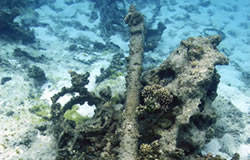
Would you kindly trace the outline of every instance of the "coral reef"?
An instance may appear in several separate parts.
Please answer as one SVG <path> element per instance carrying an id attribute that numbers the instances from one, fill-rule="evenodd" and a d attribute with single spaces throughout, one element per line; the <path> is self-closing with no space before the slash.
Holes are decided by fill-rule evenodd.
<path id="1" fill-rule="evenodd" d="M 57 140 L 58 148 L 57 160 L 66 159 L 84 159 L 88 160 L 93 159 L 99 159 L 103 160 L 112 159 L 151 160 L 160 159 L 165 160 L 169 159 L 174 160 L 211 159 L 224 159 L 218 156 L 214 157 L 208 156 L 200 156 L 199 151 L 213 136 L 215 131 L 212 127 L 216 121 L 216 116 L 210 105 L 217 95 L 216 92 L 220 76 L 217 74 L 215 66 L 228 64 L 228 59 L 216 49 L 221 40 L 220 36 L 200 37 L 191 38 L 182 41 L 179 47 L 169 55 L 169 57 L 158 67 L 151 70 L 147 71 L 141 76 L 141 67 L 143 54 L 144 40 L 144 31 L 143 16 L 131 6 L 128 14 L 125 18 L 125 22 L 130 26 L 130 53 L 128 67 L 128 75 L 126 79 L 127 90 L 125 103 L 112 99 L 110 88 L 105 89 L 99 93 L 100 97 L 88 91 L 85 87 L 88 83 L 89 73 L 83 74 L 78 74 L 74 71 L 70 71 L 72 87 L 63 89 L 52 97 L 52 102 L 51 119 L 53 123 L 54 135 Z M 74 119 L 71 115 L 75 113 L 75 104 L 82 104 L 86 103 L 96 106 L 94 117 L 81 120 Z M 64 105 L 59 104 L 57 100 L 67 94 L 72 95 L 72 98 Z"/>
<path id="2" fill-rule="evenodd" d="M 162 151 L 160 157 L 162 158 L 183 159 L 201 148 L 211 137 L 214 131 L 210 126 L 215 123 L 216 119 L 215 113 L 211 109 L 210 105 L 216 96 L 216 91 L 219 80 L 219 76 L 216 72 L 215 65 L 221 65 L 228 64 L 228 59 L 216 50 L 216 46 L 220 43 L 220 37 L 218 36 L 204 38 L 200 37 L 187 39 L 182 41 L 180 47 L 175 50 L 158 68 L 148 71 L 143 75 L 142 80 L 144 87 L 142 94 L 143 103 L 138 109 L 141 136 L 139 141 L 143 144 L 159 143 L 160 147 Z"/>
<path id="3" fill-rule="evenodd" d="M 129 110 L 133 112 L 128 114 L 126 110 L 122 113 L 123 104 L 117 104 L 118 101 L 113 101 L 111 97 L 110 88 L 98 93 L 103 97 L 97 97 L 95 94 L 88 92 L 84 86 L 88 83 L 89 73 L 81 75 L 74 72 L 70 72 L 72 79 L 72 87 L 68 88 L 63 88 L 62 91 L 52 97 L 53 104 L 51 113 L 54 126 L 54 134 L 58 142 L 58 159 L 80 159 L 84 157 L 86 159 L 109 159 L 126 158 L 143 160 L 164 159 L 182 160 L 199 159 L 211 159 L 210 155 L 204 156 L 196 155 L 200 148 L 212 138 L 215 132 L 212 126 L 216 121 L 216 116 L 210 105 L 216 96 L 216 91 L 219 80 L 219 76 L 216 72 L 215 65 L 228 64 L 228 59 L 223 55 L 217 51 L 216 47 L 220 42 L 220 36 L 203 37 L 190 38 L 182 41 L 180 47 L 175 50 L 159 67 L 145 72 L 141 78 L 141 81 L 144 87 L 141 93 L 141 102 L 136 106 Z M 96 104 L 95 115 L 91 118 L 76 122 L 73 118 L 65 118 L 65 114 L 68 110 L 72 110 L 74 105 L 78 104 L 82 104 L 87 101 L 91 105 Z M 58 99 L 67 94 L 75 95 L 63 106 L 57 103 Z M 136 128 L 138 125 L 139 133 L 131 130 L 131 125 L 126 129 L 125 121 L 127 125 L 132 123 L 134 117 Z M 133 144 L 123 140 L 132 135 Z M 128 85 L 127 97 L 132 87 Z M 132 151 L 137 153 L 127 156 L 126 153 L 131 153 Z M 132 29 L 134 34 L 142 33 Z M 129 147 L 130 152 L 122 151 Z M 132 86 L 137 86 L 140 92 L 140 84 Z M 217 156 L 213 159 L 223 159 Z M 131 100 L 130 96 L 125 105 Z M 138 138 L 138 151 L 136 143 Z M 131 96 L 136 98 L 135 93 Z M 129 133 L 129 136 L 123 136 Z M 127 142 L 125 146 L 124 148 L 124 142 Z M 130 147 L 135 145 L 136 147 Z"/>

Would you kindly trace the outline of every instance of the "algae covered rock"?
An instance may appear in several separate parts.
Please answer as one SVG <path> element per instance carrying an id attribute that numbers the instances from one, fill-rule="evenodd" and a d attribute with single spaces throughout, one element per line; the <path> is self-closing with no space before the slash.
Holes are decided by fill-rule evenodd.
<path id="1" fill-rule="evenodd" d="M 44 71 L 39 67 L 35 65 L 34 65 L 28 69 L 28 76 L 34 80 L 34 82 L 35 86 L 39 86 L 43 85 L 46 81 L 47 79 Z"/>
<path id="2" fill-rule="evenodd" d="M 105 36 L 111 36 L 117 33 L 121 33 L 122 34 L 127 33 L 124 31 L 127 31 L 124 23 L 123 22 L 123 18 L 125 17 L 126 13 L 126 3 L 123 1 L 105 0 L 100 0 L 98 1 L 94 1 L 95 3 L 94 7 L 98 9 L 99 9 L 100 15 L 100 19 L 102 23 L 102 34 Z"/>
<path id="3" fill-rule="evenodd" d="M 144 50 L 145 52 L 152 51 L 157 47 L 158 43 L 161 39 L 162 35 L 166 28 L 166 27 L 163 23 L 159 22 L 157 28 L 158 29 L 148 29 L 146 30 L 145 39 Z"/>
<path id="4" fill-rule="evenodd" d="M 142 77 L 144 88 L 142 92 L 142 103 L 139 109 L 140 112 L 139 119 L 141 130 L 141 139 L 142 143 L 151 143 L 157 141 L 163 151 L 161 157 L 169 157 L 179 159 L 192 154 L 195 151 L 199 150 L 209 139 L 213 133 L 211 125 L 215 123 L 216 119 L 215 113 L 211 110 L 210 106 L 216 95 L 216 91 L 219 80 L 219 76 L 216 72 L 215 66 L 228 64 L 228 60 L 223 54 L 219 53 L 216 47 L 220 41 L 220 36 L 213 36 L 204 38 L 201 37 L 191 38 L 182 41 L 179 47 L 157 68 L 146 72 Z M 176 156 L 176 150 L 183 151 L 184 155 L 180 157 Z M 142 105 L 144 109 L 140 109 Z"/>
<path id="5" fill-rule="evenodd" d="M 1 80 L 0 84 L 3 85 L 9 81 L 13 79 L 10 77 L 3 77 L 2 79 L 1 77 Z"/>
<path id="6" fill-rule="evenodd" d="M 121 112 L 115 104 L 109 101 L 104 102 L 111 97 L 105 94 L 103 98 L 97 96 L 93 93 L 88 91 L 85 85 L 89 83 L 88 78 L 90 75 L 88 72 L 84 74 L 78 74 L 74 71 L 70 71 L 72 86 L 68 88 L 64 87 L 59 93 L 55 94 L 52 98 L 51 115 L 52 115 L 51 120 L 53 123 L 54 136 L 58 141 L 58 153 L 57 158 L 58 160 L 65 159 L 75 159 L 73 160 L 82 159 L 90 160 L 95 159 L 115 159 L 117 152 L 117 148 L 119 145 L 119 129 L 121 124 L 120 119 Z M 76 105 L 78 104 L 83 105 L 86 101 L 90 105 L 96 105 L 95 113 L 93 117 L 83 117 L 79 115 L 76 111 Z M 58 101 L 58 99 L 68 94 L 74 95 L 66 104 L 62 106 Z"/>

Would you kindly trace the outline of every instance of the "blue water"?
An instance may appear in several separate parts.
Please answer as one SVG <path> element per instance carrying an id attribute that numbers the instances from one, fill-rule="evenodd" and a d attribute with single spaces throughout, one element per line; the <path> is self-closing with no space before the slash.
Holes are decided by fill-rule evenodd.
<path id="1" fill-rule="evenodd" d="M 23 103 L 34 103 L 29 101 L 31 96 L 36 98 L 48 91 L 52 91 L 52 88 L 58 89 L 70 82 L 70 78 L 67 72 L 70 70 L 76 70 L 82 72 L 88 71 L 91 72 L 91 84 L 89 88 L 93 90 L 99 86 L 95 82 L 95 77 L 102 67 L 107 68 L 113 55 L 117 52 L 117 45 L 121 53 L 127 56 L 129 51 L 128 46 L 128 40 L 127 27 L 122 21 L 128 9 L 130 4 L 134 4 L 139 11 L 145 15 L 146 27 L 156 30 L 158 22 L 162 22 L 167 28 L 163 33 L 157 47 L 152 51 L 145 53 L 145 62 L 148 68 L 157 66 L 178 46 L 181 40 L 194 36 L 205 36 L 218 34 L 222 36 L 222 41 L 217 49 L 226 55 L 230 60 L 229 66 L 218 66 L 217 69 L 221 77 L 221 81 L 218 90 L 218 98 L 215 106 L 221 106 L 217 110 L 219 117 L 217 126 L 224 125 L 233 127 L 225 131 L 224 136 L 217 136 L 212 142 L 204 147 L 204 153 L 210 152 L 230 158 L 234 152 L 239 152 L 243 160 L 249 160 L 250 152 L 250 124 L 249 120 L 250 112 L 250 20 L 250 1 L 246 0 L 156 0 L 125 0 L 119 1 L 109 0 L 110 4 L 107 5 L 108 10 L 103 9 L 108 14 L 103 19 L 101 15 L 102 11 L 97 7 L 105 1 L 91 0 L 53 0 L 35 1 L 30 0 L 35 4 L 28 3 L 18 4 L 13 3 L 8 5 L 17 7 L 30 6 L 34 7 L 29 10 L 21 12 L 20 16 L 15 18 L 15 22 L 34 31 L 36 38 L 35 43 L 22 43 L 20 39 L 5 29 L 0 28 L 1 37 L 0 41 L 2 47 L 0 56 L 1 74 L 0 78 L 14 75 L 22 77 L 22 78 L 15 80 L 15 76 L 0 87 L 2 91 L 0 98 L 0 102 L 1 106 L 10 107 Z M 27 75 L 27 67 L 37 65 L 44 71 L 48 79 L 47 86 L 40 86 L 35 92 L 33 89 L 34 85 Z M 11 53 L 17 48 L 27 52 L 25 57 L 15 56 Z M 115 88 L 117 92 L 125 88 L 125 81 L 119 79 L 112 84 L 123 83 Z M 234 118 L 232 113 L 234 109 L 239 113 L 243 113 L 241 117 Z M 114 43 L 113 48 L 104 48 L 110 42 Z M 15 95 L 16 102 L 11 102 L 10 95 Z M 118 6 L 114 13 L 112 6 L 116 2 Z M 3 1 L 1 3 L 2 7 L 9 4 Z M 26 87 L 25 89 L 16 87 L 20 85 Z M 231 108 L 227 107 L 226 103 L 232 104 Z"/>

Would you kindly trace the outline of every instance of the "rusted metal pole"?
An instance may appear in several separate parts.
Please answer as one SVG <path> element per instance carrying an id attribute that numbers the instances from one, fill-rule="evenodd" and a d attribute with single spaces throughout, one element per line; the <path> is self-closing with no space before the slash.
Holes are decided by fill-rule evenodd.
<path id="1" fill-rule="evenodd" d="M 141 87 L 140 78 L 142 70 L 142 63 L 144 48 L 144 18 L 142 14 L 136 11 L 135 6 L 130 6 L 128 14 L 125 18 L 125 23 L 129 24 L 131 37 L 130 38 L 130 53 L 129 58 L 128 75 L 126 79 L 127 90 L 125 108 L 124 116 L 122 124 L 122 134 L 120 146 L 120 150 L 119 159 L 122 160 L 136 160 L 137 155 L 138 143 L 138 128 L 136 118 L 136 108 L 140 103 L 140 95 Z"/>

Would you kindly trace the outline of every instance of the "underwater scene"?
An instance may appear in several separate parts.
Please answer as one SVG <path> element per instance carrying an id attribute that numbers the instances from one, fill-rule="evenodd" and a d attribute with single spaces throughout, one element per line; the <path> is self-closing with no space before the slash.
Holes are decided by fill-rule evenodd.
<path id="1" fill-rule="evenodd" d="M 250 4 L 249 0 L 116 0 L 0 0 L 0 149 L 0 160 L 250 160 Z"/>

